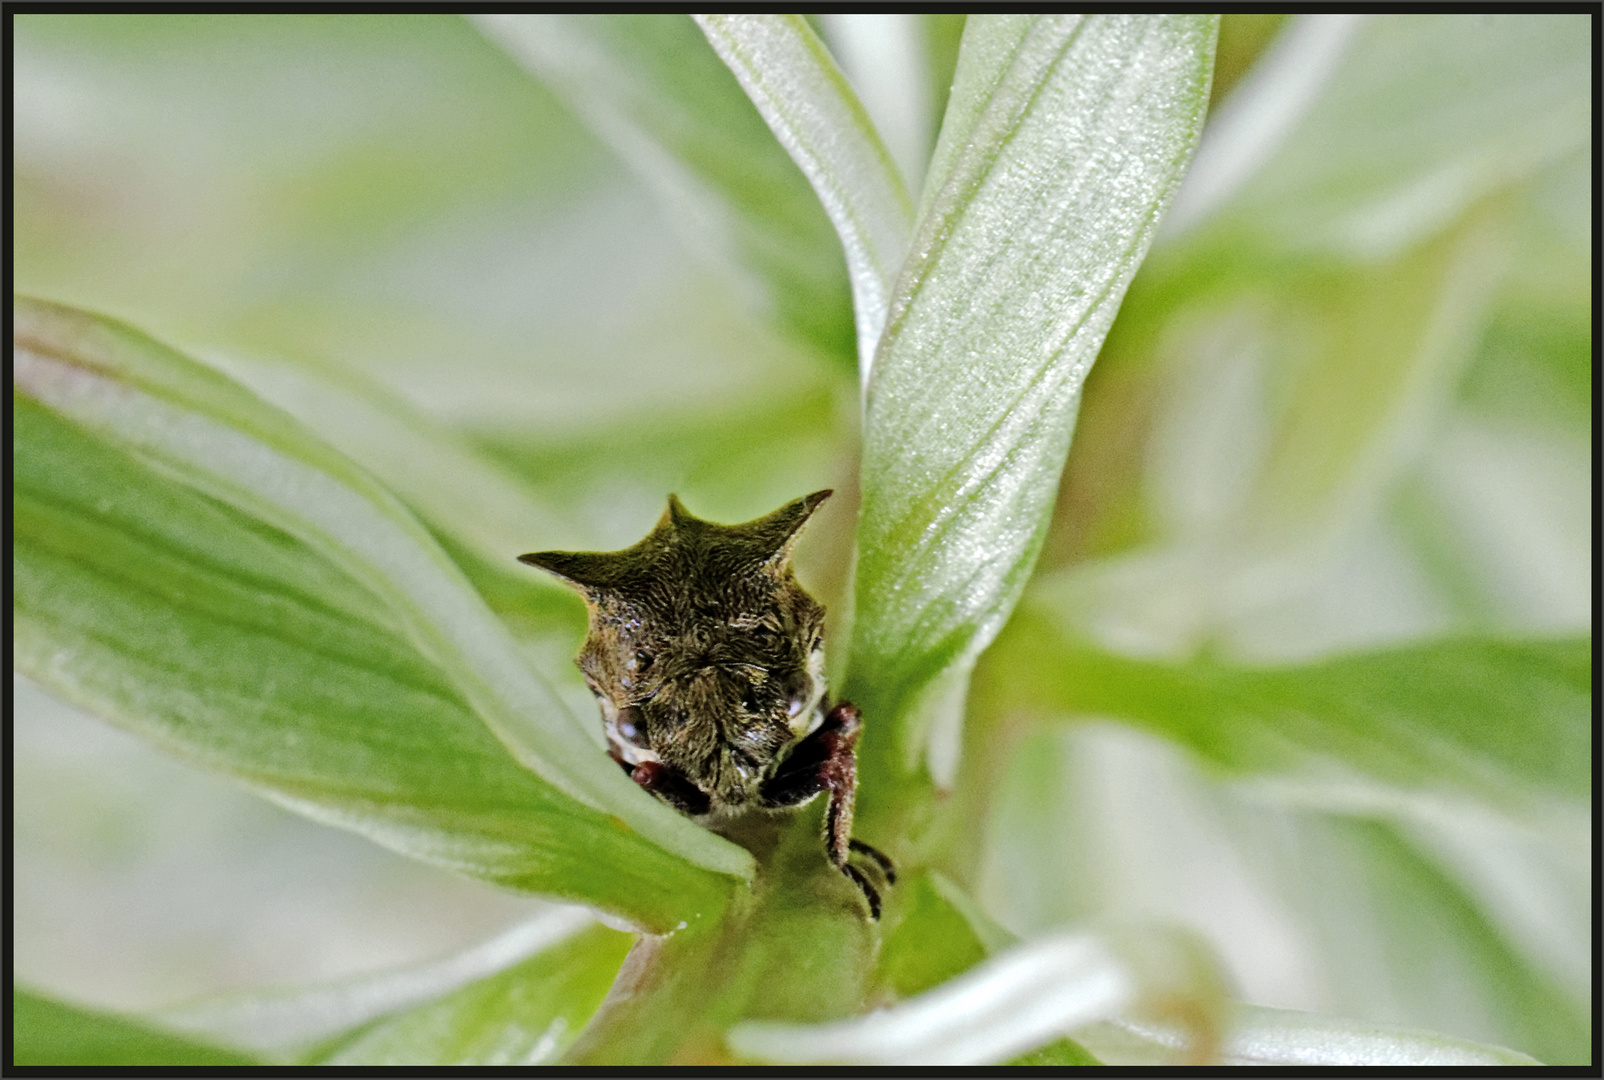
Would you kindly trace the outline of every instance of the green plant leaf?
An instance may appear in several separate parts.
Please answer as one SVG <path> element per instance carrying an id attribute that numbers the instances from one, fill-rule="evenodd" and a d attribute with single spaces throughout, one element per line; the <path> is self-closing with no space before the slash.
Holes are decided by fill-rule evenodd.
<path id="1" fill-rule="evenodd" d="M 905 998 L 923 993 L 983 962 L 989 950 L 964 913 L 949 900 L 931 872 L 925 872 L 898 882 L 895 900 L 885 923 L 879 959 L 880 978 L 898 997 Z"/>
<path id="2" fill-rule="evenodd" d="M 15 987 L 9 1061 L 13 1067 L 180 1067 L 225 1068 L 263 1064 L 248 1055 L 168 1032 L 131 1018 L 70 1005 Z"/>
<path id="3" fill-rule="evenodd" d="M 1195 1019 L 1195 1036 L 1217 1046 L 1222 1034 L 1224 990 L 1207 950 L 1187 934 L 1124 930 L 1114 933 L 1059 931 L 1016 945 L 909 1000 L 847 1020 L 812 1025 L 749 1021 L 731 1027 L 725 1039 L 734 1052 L 757 1060 L 783 1064 L 968 1065 L 997 1064 L 1056 1041 L 1074 1028 L 1122 1014 L 1127 1008 L 1147 1009 L 1158 1006 Z"/>
<path id="4" fill-rule="evenodd" d="M 521 479 L 468 438 L 420 412 L 386 388 L 358 374 L 288 361 L 213 357 L 215 366 L 265 401 L 285 411 L 378 480 L 438 534 L 449 537 L 483 563 L 528 584 L 530 575 L 518 573 L 515 554 L 525 547 L 573 547 L 588 539 L 564 508 L 534 498 Z"/>
<path id="5" fill-rule="evenodd" d="M 912 226 L 912 206 L 904 182 L 864 108 L 821 41 L 800 15 L 717 14 L 696 16 L 710 43 L 736 76 L 779 141 L 807 177 L 841 239 L 853 292 L 860 377 L 866 386 L 870 378 L 876 349 L 885 326 L 894 278 L 904 259 Z"/>
<path id="6" fill-rule="evenodd" d="M 1422 841 L 1425 822 L 1369 820 L 1336 814 L 1294 813 L 1273 841 L 1265 829 L 1252 838 L 1264 843 L 1256 852 L 1297 911 L 1305 939 L 1314 943 L 1326 974 L 1322 1009 L 1379 1023 L 1424 1028 L 1461 1039 L 1509 1047 L 1553 1065 L 1586 1064 L 1589 1058 L 1591 998 L 1585 975 L 1579 987 L 1567 987 L 1547 971 L 1539 956 L 1521 946 L 1464 879 L 1457 880 Z M 1552 909 L 1557 902 L 1575 910 L 1574 921 L 1586 927 L 1590 906 L 1586 855 L 1567 895 L 1540 895 L 1554 884 L 1539 877 L 1513 886 L 1522 901 Z M 1568 935 L 1571 947 L 1586 937 L 1584 930 Z M 1493 842 L 1503 839 L 1489 829 L 1483 835 Z"/>
<path id="7" fill-rule="evenodd" d="M 873 746 L 887 738 L 894 747 L 891 769 L 908 769 L 925 743 L 916 705 L 961 685 L 974 658 L 1000 630 L 1035 562 L 1049 519 L 1085 377 L 1194 146 L 1207 98 L 1216 20 L 1212 17 L 1043 16 L 1024 23 L 1013 17 L 970 17 L 944 129 L 910 259 L 899 280 L 867 397 L 861 509 L 854 588 L 854 630 L 844 692 L 866 709 L 865 769 L 879 768 Z M 955 751 L 938 752 L 937 777 L 950 781 Z M 1017 39 L 1016 48 L 994 47 L 998 38 Z"/>
<path id="8" fill-rule="evenodd" d="M 689 242 L 738 272 L 737 286 L 754 307 L 768 312 L 828 354 L 844 360 L 854 357 L 850 288 L 831 226 L 804 178 L 770 134 L 750 102 L 689 17 L 681 15 L 522 15 L 480 15 L 479 26 L 546 82 L 606 141 L 662 200 Z"/>
<path id="9" fill-rule="evenodd" d="M 1397 788 L 1420 791 L 1456 790 L 1466 796 L 1520 808 L 1535 796 L 1583 800 L 1591 796 L 1591 640 L 1586 638 L 1528 641 L 1464 638 L 1373 651 L 1293 666 L 1248 668 L 1207 660 L 1171 664 L 1120 657 L 1067 637 L 1037 611 L 1024 610 L 1018 616 L 986 677 L 986 693 L 998 693 L 994 707 L 1124 719 L 1164 735 L 1236 773 L 1318 773 L 1332 764 Z"/>
<path id="10" fill-rule="evenodd" d="M 1543 1064 L 1530 1056 L 1502 1047 L 1486 1045 L 1423 1030 L 1388 1026 L 1303 1011 L 1239 1005 L 1233 1034 L 1217 1063 L 1229 1066 L 1268 1065 L 1327 1067 L 1380 1066 L 1511 1066 Z M 1128 1065 L 1172 1064 L 1185 1045 L 1181 1034 L 1158 1026 L 1126 1022 L 1095 1026 L 1078 1033 L 1111 1064 Z"/>
<path id="11" fill-rule="evenodd" d="M 725 1040 L 739 1055 L 776 1064 L 974 1065 L 999 1063 L 1081 1025 L 1118 1014 L 1134 997 L 1135 985 L 1117 956 L 1089 935 L 1061 935 L 1020 946 L 916 998 L 854 1019 L 819 1026 L 750 1021 L 730 1028 Z"/>
<path id="12" fill-rule="evenodd" d="M 1105 1063 L 1080 1044 L 1069 1038 L 1062 1038 L 1005 1063 L 1009 1066 L 1099 1066 Z"/>
<path id="13" fill-rule="evenodd" d="M 1450 15 L 1387 15 L 1363 18 L 1305 116 L 1221 209 L 1217 223 L 1239 245 L 1256 241 L 1277 248 L 1324 252 L 1369 261 L 1392 257 L 1447 225 L 1476 201 L 1586 147 L 1591 129 L 1591 53 L 1585 16 L 1511 13 L 1473 19 Z M 1253 87 L 1251 78 L 1242 89 L 1269 99 L 1287 96 L 1287 86 L 1275 79 Z M 1223 104 L 1222 116 L 1239 104 Z"/>
<path id="14" fill-rule="evenodd" d="M 531 1065 L 552 1063 L 574 1041 L 606 995 L 635 937 L 600 926 L 594 926 L 569 940 L 501 972 L 468 985 L 444 997 L 382 1019 L 318 1056 L 318 1065 Z"/>
<path id="15" fill-rule="evenodd" d="M 681 860 L 688 856 L 728 873 L 749 873 L 750 856 L 643 795 L 597 748 L 592 733 L 535 678 L 519 649 L 421 527 L 363 473 L 235 385 L 115 323 L 51 305 L 17 301 L 17 657 L 19 666 L 56 692 L 202 763 L 246 777 L 285 803 L 431 860 L 531 889 L 600 904 L 660 927 L 717 903 L 722 887 Z"/>
<path id="16" fill-rule="evenodd" d="M 179 1032 L 241 1048 L 281 1063 L 325 1057 L 380 1022 L 416 1011 L 552 952 L 598 928 L 591 912 L 577 907 L 552 907 L 466 950 L 423 964 L 301 985 L 261 987 L 209 996 L 147 1014 L 148 1019 Z"/>
<path id="17" fill-rule="evenodd" d="M 980 895 L 1000 920 L 1022 935 L 1047 933 L 1067 922 L 1142 918 L 1198 928 L 1224 957 L 1245 997 L 1274 1005 L 1307 1002 L 1319 1010 L 1373 1023 L 1430 1029 L 1455 1038 L 1511 1047 L 1555 1064 L 1586 1060 L 1589 982 L 1586 961 L 1574 953 L 1591 922 L 1589 840 L 1582 806 L 1552 835 L 1498 824 L 1478 803 L 1448 799 L 1296 801 L 1302 791 L 1210 782 L 1178 747 L 1106 721 L 1039 732 L 1019 745 L 995 806 Z M 1494 848 L 1479 864 L 1451 852 L 1442 841 L 1458 837 L 1460 848 Z M 1082 1031 L 1074 1034 L 1102 1058 L 1130 1063 Z"/>

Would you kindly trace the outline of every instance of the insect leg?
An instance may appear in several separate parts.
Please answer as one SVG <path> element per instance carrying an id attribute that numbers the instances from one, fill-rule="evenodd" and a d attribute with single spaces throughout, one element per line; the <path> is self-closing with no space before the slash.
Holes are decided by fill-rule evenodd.
<path id="1" fill-rule="evenodd" d="M 890 858 L 869 844 L 854 838 L 849 841 L 850 850 L 865 855 L 878 865 L 886 880 L 887 884 L 895 884 L 897 879 L 894 864 Z"/>
<path id="2" fill-rule="evenodd" d="M 826 790 L 830 795 L 825 817 L 825 849 L 831 863 L 858 886 L 868 902 L 872 919 L 879 918 L 880 894 L 859 869 L 850 865 L 851 851 L 858 850 L 872 859 L 884 872 L 888 885 L 896 880 L 892 862 L 869 845 L 851 838 L 856 786 L 855 744 L 861 729 L 860 710 L 848 703 L 841 703 L 831 710 L 820 727 L 799 743 L 777 773 L 760 792 L 765 804 L 774 807 L 797 805 Z"/>
<path id="3" fill-rule="evenodd" d="M 630 777 L 640 786 L 681 812 L 693 817 L 708 813 L 711 801 L 708 796 L 672 767 L 656 761 L 646 761 L 634 766 Z"/>

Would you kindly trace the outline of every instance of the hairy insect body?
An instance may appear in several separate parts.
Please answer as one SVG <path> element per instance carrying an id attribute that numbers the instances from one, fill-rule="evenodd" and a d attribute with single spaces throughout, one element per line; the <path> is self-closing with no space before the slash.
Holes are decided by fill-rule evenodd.
<path id="1" fill-rule="evenodd" d="M 885 856 L 850 838 L 858 715 L 848 703 L 828 709 L 823 671 L 823 608 L 795 582 L 789 562 L 798 531 L 830 491 L 820 491 L 743 525 L 725 526 L 695 518 L 671 495 L 668 510 L 649 536 L 619 552 L 542 552 L 519 557 L 566 580 L 583 594 L 589 613 L 589 632 L 576 660 L 599 704 L 611 754 L 641 786 L 682 812 L 711 825 L 754 808 L 773 810 L 796 806 L 828 790 L 826 855 L 863 890 L 875 917 L 880 906 L 877 891 L 847 859 L 854 849 L 869 855 L 889 882 L 895 877 Z"/>

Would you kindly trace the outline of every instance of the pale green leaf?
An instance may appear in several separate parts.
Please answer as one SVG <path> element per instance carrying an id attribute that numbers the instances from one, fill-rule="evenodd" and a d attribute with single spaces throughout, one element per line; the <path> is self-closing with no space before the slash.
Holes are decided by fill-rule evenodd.
<path id="1" fill-rule="evenodd" d="M 627 937 L 598 927 L 588 910 L 556 906 L 469 949 L 429 963 L 307 985 L 257 988 L 211 996 L 148 1014 L 148 1018 L 170 1029 L 253 1051 L 275 1061 L 297 1060 L 347 1044 L 357 1031 L 370 1031 L 375 1022 L 424 1008 L 475 983 L 480 983 L 555 951 L 580 935 Z"/>
<path id="2" fill-rule="evenodd" d="M 754 308 L 769 313 L 830 355 L 843 359 L 853 356 L 849 287 L 832 229 L 813 192 L 688 16 L 664 14 L 480 15 L 478 25 L 555 90 L 666 204 L 671 218 L 691 244 L 735 272 L 734 286 Z"/>
<path id="3" fill-rule="evenodd" d="M 1087 1023 L 1116 1015 L 1135 997 L 1135 982 L 1118 957 L 1096 938 L 1083 934 L 1066 934 L 1025 944 L 909 1001 L 850 1020 L 822 1025 L 745 1022 L 730 1029 L 725 1040 L 738 1055 L 774 1064 L 941 1065 L 977 1065 L 999 1063 Z"/>
<path id="4" fill-rule="evenodd" d="M 841 239 L 853 291 L 860 375 L 866 386 L 871 376 L 876 349 L 885 326 L 894 278 L 904 258 L 912 225 L 912 208 L 904 182 L 862 105 L 824 46 L 800 15 L 714 14 L 696 17 L 711 43 L 731 69 L 776 136 L 807 177 Z"/>
<path id="5" fill-rule="evenodd" d="M 1508 1046 L 1555 1064 L 1586 1059 L 1588 980 L 1581 956 L 1591 918 L 1585 810 L 1561 837 L 1494 826 L 1474 803 L 1340 805 L 1310 809 L 1252 783 L 1213 784 L 1176 747 L 1110 723 L 1085 723 L 1020 742 L 992 816 L 980 895 L 999 919 L 1019 934 L 1039 934 L 1072 921 L 1142 918 L 1193 927 L 1219 952 L 1246 1001 L 1313 1008 L 1373 1023 L 1430 1029 L 1458 1039 Z M 1526 858 L 1484 864 L 1480 881 L 1433 840 L 1461 833 L 1461 844 L 1514 848 Z M 1575 863 L 1568 874 L 1539 856 Z"/>
<path id="6" fill-rule="evenodd" d="M 853 88 L 911 193 L 917 192 L 923 180 L 950 84 L 965 15 L 960 13 L 924 14 L 906 12 L 822 12 L 810 19 Z"/>
<path id="7" fill-rule="evenodd" d="M 355 373 L 291 362 L 220 355 L 207 357 L 218 368 L 264 400 L 284 410 L 381 482 L 435 531 L 450 538 L 485 563 L 529 583 L 531 576 L 518 570 L 515 555 L 526 549 L 575 547 L 586 539 L 565 508 L 535 499 L 520 478 L 465 437 L 402 400 L 389 389 Z"/>
<path id="8" fill-rule="evenodd" d="M 579 935 L 499 973 L 467 985 L 435 1001 L 389 1016 L 367 1027 L 317 1058 L 318 1064 L 385 1066 L 448 1065 L 536 1065 L 553 1063 L 578 1036 L 606 994 L 634 940 L 633 936 L 595 925 Z"/>
<path id="9" fill-rule="evenodd" d="M 1591 640 L 1580 638 L 1522 642 L 1471 638 L 1425 643 L 1290 666 L 1250 668 L 1206 660 L 1172 664 L 1119 657 L 1066 637 L 1041 615 L 1023 611 L 986 674 L 987 692 L 1001 695 L 994 705 L 1127 720 L 1164 735 L 1235 773 L 1314 772 L 1335 765 L 1400 789 L 1426 791 L 1457 790 L 1465 795 L 1518 808 L 1537 797 L 1583 800 L 1591 793 Z"/>
<path id="10" fill-rule="evenodd" d="M 972 925 L 967 913 L 954 904 L 946 894 L 955 887 L 928 872 L 898 879 L 895 902 L 887 912 L 878 961 L 880 980 L 900 998 L 911 997 L 929 990 L 982 962 L 991 950 Z"/>
<path id="11" fill-rule="evenodd" d="M 1387 14 L 1364 17 L 1336 58 L 1327 83 L 1279 147 L 1221 209 L 1218 224 L 1231 228 L 1237 245 L 1253 239 L 1280 248 L 1321 251 L 1367 260 L 1391 257 L 1452 221 L 1480 198 L 1529 177 L 1587 145 L 1591 130 L 1591 46 L 1586 15 L 1507 13 L 1468 17 L 1457 14 Z M 1271 98 L 1290 94 L 1286 81 L 1269 80 L 1242 90 Z M 1339 17 L 1326 15 L 1306 18 L 1335 23 Z M 1287 70 L 1287 80 L 1297 80 L 1304 72 Z"/>
<path id="12" fill-rule="evenodd" d="M 1476 334 L 1507 256 L 1503 223 L 1496 215 L 1478 215 L 1383 264 L 1354 269 L 1270 261 L 1224 251 L 1155 274 L 1146 287 L 1163 290 L 1191 277 L 1202 294 L 1164 329 L 1163 368 L 1154 365 L 1141 497 L 1156 541 L 1120 557 L 1083 563 L 1037 585 L 1101 641 L 1123 651 L 1181 656 L 1212 644 L 1239 655 L 1279 659 L 1306 656 L 1381 636 L 1374 627 L 1403 626 L 1422 633 L 1434 612 L 1410 582 L 1343 580 L 1347 564 L 1361 558 L 1400 479 L 1417 467 L 1476 343 Z"/>
<path id="13" fill-rule="evenodd" d="M 1217 1063 L 1230 1066 L 1348 1067 L 1387 1066 L 1527 1066 L 1543 1064 L 1523 1053 L 1418 1029 L 1391 1027 L 1309 1012 L 1244 1005 L 1237 1007 L 1236 1026 Z M 1087 1028 L 1076 1034 L 1112 1065 L 1174 1064 L 1186 1048 L 1183 1035 L 1155 1025 L 1124 1022 Z"/>
<path id="14" fill-rule="evenodd" d="M 645 796 L 599 751 L 590 725 L 571 714 L 537 678 L 511 638 L 423 529 L 363 473 L 237 386 L 119 325 L 51 305 L 17 302 L 19 663 L 59 693 L 220 767 L 249 776 L 288 800 L 447 863 L 453 860 L 450 819 L 441 809 L 533 799 L 555 814 L 540 830 L 578 859 L 584 844 L 557 825 L 571 814 L 632 847 L 647 836 L 726 872 L 746 872 L 750 857 Z M 522 843 L 511 820 L 479 823 L 475 869 L 508 879 L 541 875 L 535 816 Z M 429 740 L 453 731 L 502 782 L 499 796 L 483 801 L 476 782 L 446 783 L 446 769 L 466 763 L 433 755 Z M 351 665 L 373 668 L 382 680 L 367 689 L 393 699 L 426 686 L 427 698 L 405 709 L 422 727 L 408 735 L 365 699 Z M 399 788 L 433 790 L 435 809 L 410 822 L 407 801 L 351 750 L 362 744 L 409 778 Z M 532 773 L 484 741 L 485 723 Z M 486 827 L 504 850 L 487 864 Z M 343 724 L 320 716 L 338 701 Z M 649 893 L 618 910 L 665 900 Z M 312 749 L 297 740 L 325 738 L 331 742 Z M 304 665 L 317 676 L 284 678 Z M 382 825 L 386 805 L 403 812 Z M 634 825 L 634 837 L 607 815 Z M 206 655 L 211 642 L 229 658 Z M 230 695 L 255 707 L 225 705 Z"/>
<path id="15" fill-rule="evenodd" d="M 1085 376 L 1191 153 L 1207 99 L 1216 20 L 1203 16 L 1042 16 L 1023 28 L 1009 17 L 971 17 L 948 111 L 962 140 L 947 166 L 938 157 L 934 188 L 896 292 L 868 392 L 851 651 L 845 692 L 865 708 L 871 741 L 880 723 L 895 737 L 900 765 L 911 766 L 924 742 L 909 712 L 932 687 L 952 687 L 1002 626 L 1033 566 L 1051 512 Z M 998 28 L 1020 37 L 1017 49 L 991 47 Z"/>
<path id="16" fill-rule="evenodd" d="M 131 1018 L 70 1005 L 15 987 L 8 1059 L 11 1066 L 68 1068 L 197 1067 L 212 1070 L 262 1064 L 246 1054 L 187 1038 Z"/>
<path id="17" fill-rule="evenodd" d="M 976 1065 L 1001 1063 L 1060 1039 L 1074 1029 L 1155 1002 L 1197 1019 L 1201 1038 L 1216 1039 L 1225 998 L 1211 958 L 1189 935 L 1126 930 L 1115 933 L 1061 931 L 1021 943 L 906 1001 L 844 1021 L 811 1025 L 748 1021 L 730 1028 L 725 1040 L 736 1053 L 773 1064 Z"/>
<path id="18" fill-rule="evenodd" d="M 1001 81 L 1013 63 L 1018 49 L 1037 20 L 1034 16 L 988 14 L 981 18 L 966 20 L 961 38 L 960 52 L 937 141 L 926 176 L 919 207 L 919 220 L 924 221 L 935 198 L 945 187 L 955 163 L 964 155 L 982 117 Z"/>

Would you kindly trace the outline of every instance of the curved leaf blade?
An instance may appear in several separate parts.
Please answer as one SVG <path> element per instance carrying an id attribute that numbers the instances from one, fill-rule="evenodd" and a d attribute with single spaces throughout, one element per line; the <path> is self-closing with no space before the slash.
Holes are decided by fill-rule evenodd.
<path id="1" fill-rule="evenodd" d="M 1345 1066 L 1506 1066 L 1543 1064 L 1525 1053 L 1422 1030 L 1389 1026 L 1301 1011 L 1244 1005 L 1237 1007 L 1237 1025 L 1221 1056 L 1220 1065 Z M 1093 1046 L 1101 1048 L 1105 1040 L 1120 1050 L 1106 1053 L 1111 1062 L 1126 1063 L 1120 1059 L 1131 1053 L 1132 1042 L 1147 1043 L 1165 1059 L 1184 1046 L 1178 1034 L 1158 1026 L 1127 1023 L 1118 1024 L 1118 1034 L 1103 1030 L 1079 1035 Z"/>
<path id="2" fill-rule="evenodd" d="M 778 139 L 808 179 L 841 239 L 853 292 L 860 376 L 867 387 L 877 346 L 885 326 L 893 281 L 905 254 L 912 226 L 912 208 L 905 184 L 865 109 L 819 38 L 800 15 L 709 14 L 695 16 L 711 44 L 732 71 Z"/>
<path id="3" fill-rule="evenodd" d="M 369 1026 L 318 1059 L 318 1064 L 386 1066 L 430 1064 L 443 1065 L 550 1065 L 573 1043 L 605 997 L 635 938 L 602 926 L 593 926 L 577 936 L 494 975 L 469 984 L 437 1000 L 398 1013 Z"/>
<path id="4" fill-rule="evenodd" d="M 1384 14 L 1365 17 L 1333 64 L 1327 86 L 1259 168 L 1220 206 L 1217 224 L 1235 237 L 1235 243 L 1328 254 L 1369 262 L 1393 257 L 1448 225 L 1481 199 L 1587 147 L 1591 129 L 1591 51 L 1588 24 L 1582 14 L 1510 12 L 1470 19 L 1458 14 Z M 1287 88 L 1270 85 L 1250 92 L 1287 94 Z"/>
<path id="5" fill-rule="evenodd" d="M 436 865 L 519 888 L 592 903 L 660 928 L 719 900 L 717 880 L 623 830 L 610 817 L 568 798 L 514 762 L 445 677 L 376 616 L 363 617 L 372 600 L 352 582 L 278 535 L 186 491 L 174 490 L 20 396 L 16 405 L 14 654 L 17 665 L 56 693 L 196 764 L 236 776 L 277 802 Z"/>
<path id="6" fill-rule="evenodd" d="M 263 1064 L 248 1055 L 167 1032 L 129 1017 L 73 1006 L 18 988 L 13 993 L 12 1036 L 8 1060 L 15 1067 L 182 1067 L 225 1068 Z"/>
<path id="7" fill-rule="evenodd" d="M 970 19 L 949 113 L 958 135 L 941 143 L 952 160 L 932 170 L 940 184 L 917 228 L 912 255 L 900 278 L 868 393 L 851 649 L 845 692 L 873 718 L 890 720 L 900 766 L 910 768 L 922 746 L 919 699 L 964 680 L 975 656 L 993 639 L 1020 594 L 1042 542 L 1072 431 L 1081 385 L 1194 146 L 1207 99 L 1216 21 L 1211 17 L 1069 16 L 997 23 L 980 15 Z M 998 28 L 1018 36 L 1017 47 L 982 48 Z"/>
<path id="8" fill-rule="evenodd" d="M 750 868 L 750 856 L 645 797 L 598 751 L 591 735 L 532 674 L 518 648 L 420 526 L 362 473 L 237 387 L 121 326 L 51 305 L 18 302 L 18 659 L 48 686 L 215 766 L 249 776 L 291 803 L 448 865 L 456 858 L 453 815 L 475 806 L 532 802 L 542 809 L 469 826 L 483 858 L 503 847 L 494 877 L 541 879 L 542 842 L 567 851 L 563 895 L 583 899 L 584 845 L 563 829 L 589 830 L 625 877 L 639 851 L 665 845 L 646 859 L 706 899 L 720 889 L 672 867 L 685 854 L 737 875 Z M 477 762 L 448 792 L 444 779 L 462 759 L 429 757 L 435 738 Z M 413 726 L 390 725 L 362 693 L 391 704 Z M 680 904 L 646 890 L 654 924 Z M 518 768 L 482 727 L 487 721 L 533 773 Z M 400 810 L 414 794 L 433 806 L 412 820 Z M 621 894 L 598 900 L 626 912 L 644 905 Z M 395 776 L 369 776 L 362 757 L 375 757 Z M 297 739 L 328 740 L 311 756 L 297 751 Z M 493 795 L 481 798 L 473 777 L 481 770 Z M 340 723 L 308 724 L 328 711 Z"/>
<path id="9" fill-rule="evenodd" d="M 738 85 L 687 16 L 661 14 L 502 14 L 477 16 L 479 28 L 553 88 L 662 201 L 689 244 L 736 272 L 735 283 L 751 306 L 774 313 L 778 320 L 830 355 L 846 360 L 854 354 L 850 288 L 833 231 L 804 177 L 773 138 Z"/>
<path id="10" fill-rule="evenodd" d="M 726 1042 L 738 1053 L 760 1060 L 787 1064 L 978 1065 L 1003 1063 L 1037 1048 L 1063 1050 L 1057 1043 L 1074 1029 L 1122 1014 L 1127 1009 L 1168 1009 L 1193 1021 L 1187 1036 L 1205 1051 L 1221 1043 L 1225 1013 L 1224 984 L 1207 949 L 1188 934 L 1162 930 L 1107 933 L 1062 930 L 1010 948 L 908 1001 L 847 1020 L 817 1026 L 750 1021 L 730 1028 Z"/>
<path id="11" fill-rule="evenodd" d="M 1591 795 L 1592 640 L 1586 638 L 1522 641 L 1479 638 L 1452 639 L 1340 656 L 1307 664 L 1258 668 L 1227 665 L 1207 660 L 1176 664 L 1120 657 L 1065 637 L 1046 618 L 1022 612 L 985 683 L 1003 709 L 1040 709 L 1131 720 L 1177 741 L 1235 773 L 1263 774 L 1321 768 L 1330 762 L 1400 789 L 1454 790 L 1476 799 L 1517 807 L 1534 796 L 1582 801 Z"/>
<path id="12" fill-rule="evenodd" d="M 551 954 L 574 939 L 601 930 L 588 910 L 574 907 L 553 907 L 472 947 L 445 958 L 420 965 L 290 987 L 269 987 L 215 995 L 149 1014 L 149 1018 L 174 1030 L 244 1048 L 275 1060 L 286 1061 L 325 1056 L 380 1020 L 417 1010 L 537 958 Z M 601 937 L 619 933 L 608 929 Z"/>
<path id="13" fill-rule="evenodd" d="M 1135 998 L 1135 982 L 1117 956 L 1090 935 L 1068 934 L 1022 945 L 906 1003 L 846 1021 L 821 1026 L 749 1022 L 732 1027 L 725 1038 L 736 1053 L 765 1062 L 792 1064 L 975 1065 L 999 1063 L 1092 1021 L 1115 1015 Z"/>
<path id="14" fill-rule="evenodd" d="M 1253 1000 L 1292 1005 L 1293 992 L 1322 1011 L 1373 1023 L 1408 1026 L 1516 1049 L 1557 1065 L 1587 1060 L 1590 987 L 1585 945 L 1592 919 L 1590 843 L 1583 808 L 1545 828 L 1498 822 L 1483 804 L 1426 796 L 1312 804 L 1278 797 L 1255 783 L 1213 783 L 1170 743 L 1112 723 L 1088 721 L 1021 741 L 993 812 L 980 894 L 997 917 L 1023 933 L 1046 932 L 1070 920 L 1129 919 L 1136 913 L 1200 929 L 1224 956 L 1236 981 Z M 1494 849 L 1478 871 L 1444 848 L 1444 816 L 1463 844 Z"/>

